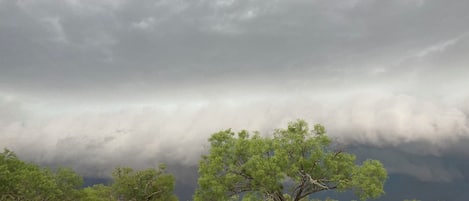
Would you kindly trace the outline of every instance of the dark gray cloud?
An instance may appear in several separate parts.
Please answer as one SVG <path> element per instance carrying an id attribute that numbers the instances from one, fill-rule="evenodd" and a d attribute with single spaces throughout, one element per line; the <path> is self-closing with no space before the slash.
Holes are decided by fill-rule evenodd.
<path id="1" fill-rule="evenodd" d="M 340 79 L 358 74 L 398 70 L 398 74 L 414 66 L 397 67 L 392 65 L 416 54 L 420 56 L 425 49 L 458 38 L 467 41 L 465 23 L 467 19 L 464 2 L 414 1 L 327 1 L 275 1 L 271 2 L 255 1 L 139 1 L 104 1 L 100 2 L 78 1 L 64 1 L 60 3 L 44 0 L 40 1 L 2 1 L 1 42 L 5 44 L 1 50 L 3 88 L 21 87 L 27 90 L 55 90 L 60 93 L 71 90 L 112 89 L 123 90 L 126 86 L 137 90 L 141 84 L 153 88 L 165 88 L 161 85 L 193 84 L 197 86 L 227 80 L 236 80 L 240 77 L 270 84 L 281 85 L 275 79 L 293 79 L 297 75 L 323 80 L 323 74 Z M 459 61 L 439 59 L 446 65 Z"/>
<path id="2" fill-rule="evenodd" d="M 46 164 L 70 164 L 86 176 L 104 176 L 117 165 L 152 166 L 164 161 L 182 170 L 196 165 L 200 154 L 207 149 L 205 140 L 214 131 L 227 128 L 257 130 L 267 133 L 293 119 L 304 118 L 311 122 L 325 124 L 333 137 L 342 143 L 353 146 L 370 146 L 360 153 L 383 160 L 393 174 L 409 175 L 423 181 L 448 182 L 467 178 L 466 163 L 451 165 L 447 161 L 465 160 L 469 155 L 463 144 L 469 137 L 469 94 L 467 90 L 469 35 L 467 10 L 469 3 L 464 1 L 412 0 L 377 1 L 373 0 L 328 1 L 310 0 L 239 1 L 235 0 L 178 0 L 143 1 L 109 0 L 99 1 L 77 0 L 56 1 L 48 0 L 0 0 L 0 146 L 11 148 L 27 159 Z"/>

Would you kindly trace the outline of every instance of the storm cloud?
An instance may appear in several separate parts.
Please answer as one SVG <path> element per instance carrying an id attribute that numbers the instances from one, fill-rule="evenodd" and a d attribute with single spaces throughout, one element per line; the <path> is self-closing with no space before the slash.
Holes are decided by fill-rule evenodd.
<path id="1" fill-rule="evenodd" d="M 123 165 L 144 168 L 164 162 L 180 169 L 196 167 L 201 154 L 208 150 L 206 140 L 212 133 L 225 128 L 257 130 L 267 134 L 293 120 L 302 118 L 311 123 L 323 123 L 332 137 L 345 147 L 365 158 L 372 157 L 383 161 L 390 172 L 433 182 L 461 182 L 469 178 L 465 161 L 469 156 L 465 145 L 469 138 L 469 80 L 469 56 L 468 2 L 462 1 L 408 0 L 377 1 L 373 0 L 280 0 L 266 1 L 208 0 L 138 1 L 116 0 L 95 1 L 81 0 L 0 0 L 0 146 L 14 150 L 23 158 L 43 164 L 71 166 L 81 174 L 92 177 L 106 177 L 114 167 Z"/>

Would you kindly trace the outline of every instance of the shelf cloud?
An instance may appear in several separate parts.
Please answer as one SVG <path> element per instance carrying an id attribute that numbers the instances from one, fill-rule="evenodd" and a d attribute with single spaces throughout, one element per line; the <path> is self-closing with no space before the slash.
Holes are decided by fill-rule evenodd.
<path id="1" fill-rule="evenodd" d="M 460 161 L 468 160 L 469 151 L 464 148 L 469 138 L 469 94 L 467 90 L 469 70 L 469 35 L 467 10 L 469 1 L 407 0 L 377 1 L 373 0 L 329 1 L 305 0 L 242 1 L 232 0 L 175 0 L 143 1 L 109 0 L 103 1 L 69 0 L 57 2 L 50 0 L 0 0 L 0 146 L 12 149 L 23 158 L 43 164 L 70 166 L 85 176 L 98 177 L 108 176 L 114 167 L 123 165 L 144 168 L 163 162 L 180 167 L 196 167 L 201 154 L 208 150 L 207 137 L 221 129 L 260 131 L 267 135 L 277 128 L 285 127 L 286 123 L 300 118 L 325 125 L 332 137 L 345 147 L 365 158 L 373 157 L 383 161 L 390 172 L 414 177 L 423 181 L 450 182 L 469 179 L 468 164 Z"/>

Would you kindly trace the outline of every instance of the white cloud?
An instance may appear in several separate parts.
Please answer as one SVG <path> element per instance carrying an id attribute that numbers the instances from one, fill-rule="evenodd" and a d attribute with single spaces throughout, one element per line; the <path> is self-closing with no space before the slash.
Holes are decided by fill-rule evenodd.
<path id="1" fill-rule="evenodd" d="M 347 130 L 353 131 L 351 134 L 344 137 L 361 142 L 368 142 L 374 144 L 395 144 L 412 141 L 428 140 L 437 144 L 446 144 L 442 141 L 449 136 L 456 137 L 460 135 L 467 135 L 469 132 L 466 116 L 458 108 L 447 107 L 430 102 L 417 100 L 416 98 L 404 95 L 377 97 L 364 95 L 353 99 L 346 103 L 334 114 L 327 118 L 331 123 L 332 129 Z"/>
<path id="2" fill-rule="evenodd" d="M 425 48 L 417 53 L 416 52 L 416 57 L 426 57 L 427 55 L 431 55 L 431 54 L 444 52 L 447 48 L 453 45 L 458 42 L 459 38 L 453 38 L 455 39 L 450 39 L 440 43 Z"/>
<path id="3" fill-rule="evenodd" d="M 312 123 L 324 123 L 331 136 L 346 144 L 369 144 L 379 146 L 398 146 L 402 144 L 421 142 L 429 143 L 434 146 L 411 149 L 408 153 L 416 151 L 436 156 L 458 144 L 459 140 L 469 138 L 469 120 L 461 109 L 403 95 L 381 94 L 354 94 L 334 104 L 325 104 L 324 97 L 316 99 L 301 97 L 292 97 L 278 101 L 272 98 L 243 102 L 228 99 L 215 101 L 206 100 L 205 104 L 182 102 L 169 107 L 157 104 L 141 107 L 124 107 L 120 109 L 91 110 L 87 112 L 78 111 L 52 115 L 45 118 L 29 118 L 25 121 L 16 120 L 0 126 L 1 139 L 0 146 L 7 147 L 32 160 L 44 163 L 58 163 L 77 167 L 86 175 L 103 175 L 109 173 L 112 168 L 118 165 L 127 165 L 139 167 L 147 166 L 149 161 L 153 163 L 163 162 L 178 163 L 191 166 L 196 165 L 200 155 L 206 148 L 206 140 L 213 133 L 222 129 L 232 128 L 238 131 L 242 129 L 258 130 L 266 134 L 277 128 L 285 127 L 287 122 L 301 117 Z"/>
<path id="4" fill-rule="evenodd" d="M 155 25 L 156 22 L 155 18 L 151 17 L 147 17 L 149 18 L 145 18 L 137 22 L 132 23 L 133 26 L 135 27 L 143 30 L 148 29 Z"/>
<path id="5" fill-rule="evenodd" d="M 232 6 L 234 4 L 235 0 L 218 0 L 214 1 L 215 3 L 214 2 L 215 7 L 219 7 L 223 8 Z"/>
<path id="6" fill-rule="evenodd" d="M 247 10 L 239 16 L 239 19 L 243 20 L 247 20 L 255 18 L 258 14 L 258 10 L 256 9 L 249 9 Z"/>

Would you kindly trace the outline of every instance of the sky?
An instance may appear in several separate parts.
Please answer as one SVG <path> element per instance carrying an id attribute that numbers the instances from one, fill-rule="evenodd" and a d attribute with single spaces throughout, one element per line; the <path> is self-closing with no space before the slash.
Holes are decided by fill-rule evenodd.
<path id="1" fill-rule="evenodd" d="M 304 119 L 311 124 L 320 123 L 326 126 L 330 136 L 363 158 L 375 158 L 382 161 L 390 173 L 421 182 L 460 186 L 469 185 L 469 150 L 465 147 L 469 139 L 469 56 L 468 1 L 410 0 L 243 0 L 159 0 L 155 1 L 105 0 L 0 0 L 0 146 L 11 149 L 24 159 L 47 165 L 70 166 L 86 177 L 107 177 L 115 166 L 153 167 L 160 163 L 172 164 L 180 175 L 179 181 L 197 177 L 183 170 L 196 168 L 201 154 L 208 150 L 207 137 L 221 129 L 261 131 L 267 135 L 274 129 L 285 127 L 288 121 Z M 457 190 L 457 196 L 469 196 Z"/>

